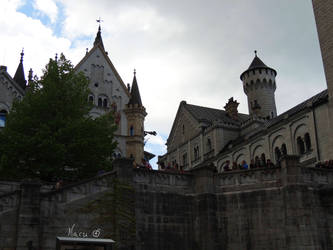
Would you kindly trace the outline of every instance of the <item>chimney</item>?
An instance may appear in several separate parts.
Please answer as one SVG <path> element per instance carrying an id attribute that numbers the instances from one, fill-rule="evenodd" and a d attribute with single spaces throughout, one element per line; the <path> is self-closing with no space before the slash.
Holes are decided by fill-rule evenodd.
<path id="1" fill-rule="evenodd" d="M 227 113 L 227 115 L 233 119 L 237 120 L 238 118 L 238 111 L 237 109 L 239 104 L 235 99 L 234 101 L 232 96 L 228 101 L 228 102 L 224 107 L 224 108 Z"/>

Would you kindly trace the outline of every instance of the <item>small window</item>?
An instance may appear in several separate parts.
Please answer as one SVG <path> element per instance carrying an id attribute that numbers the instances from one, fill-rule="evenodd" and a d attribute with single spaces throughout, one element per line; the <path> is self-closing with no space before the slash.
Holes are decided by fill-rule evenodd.
<path id="1" fill-rule="evenodd" d="M 187 153 L 184 153 L 182 159 L 183 157 L 183 166 L 186 166 L 187 164 Z"/>
<path id="2" fill-rule="evenodd" d="M 287 155 L 287 151 L 286 144 L 282 144 L 281 149 L 281 151 L 283 155 Z"/>
<path id="3" fill-rule="evenodd" d="M 108 106 L 108 102 L 106 98 L 103 100 L 103 107 L 107 107 Z"/>
<path id="4" fill-rule="evenodd" d="M 93 95 L 89 95 L 88 99 L 89 103 L 93 104 L 94 100 L 94 99 Z"/>
<path id="5" fill-rule="evenodd" d="M 260 165 L 263 166 L 266 164 L 266 160 L 264 152 L 263 154 L 262 152 L 261 157 L 260 161 L 261 161 Z"/>
<path id="6" fill-rule="evenodd" d="M 301 137 L 297 137 L 297 141 L 298 153 L 301 155 L 305 153 L 305 148 L 303 139 Z"/>
<path id="7" fill-rule="evenodd" d="M 111 106 L 112 107 L 112 111 L 115 112 L 117 111 L 117 106 L 115 102 L 113 102 Z"/>
<path id="8" fill-rule="evenodd" d="M 98 99 L 98 106 L 101 107 L 102 107 L 102 98 L 100 96 Z"/>
<path id="9" fill-rule="evenodd" d="M 306 133 L 304 136 L 305 145 L 306 147 L 306 151 L 310 151 L 311 149 L 311 141 L 309 133 Z"/>
<path id="10" fill-rule="evenodd" d="M 210 152 L 212 150 L 212 146 L 210 138 L 208 138 L 207 141 L 207 146 L 206 144 L 207 148 L 207 152 Z"/>
<path id="11" fill-rule="evenodd" d="M 197 145 L 194 149 L 194 160 L 200 159 L 199 158 L 199 148 Z"/>
<path id="12" fill-rule="evenodd" d="M 130 136 L 134 136 L 134 127 L 132 125 L 130 128 Z"/>
<path id="13" fill-rule="evenodd" d="M 281 156 L 281 152 L 279 148 L 277 146 L 275 149 L 275 157 L 277 164 L 280 160 Z"/>
<path id="14" fill-rule="evenodd" d="M 7 112 L 6 110 L 1 110 L 0 113 L 0 128 L 5 127 L 6 122 Z"/>
<path id="15" fill-rule="evenodd" d="M 182 125 L 182 133 L 184 136 L 185 132 L 185 127 L 186 126 Z"/>

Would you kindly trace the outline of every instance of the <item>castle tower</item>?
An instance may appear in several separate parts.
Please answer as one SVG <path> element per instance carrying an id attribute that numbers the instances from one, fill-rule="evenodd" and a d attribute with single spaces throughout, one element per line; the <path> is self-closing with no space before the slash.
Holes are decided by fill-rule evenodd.
<path id="1" fill-rule="evenodd" d="M 144 158 L 144 119 L 147 114 L 141 100 L 140 94 L 136 78 L 136 73 L 134 69 L 134 74 L 132 86 L 131 88 L 130 99 L 124 111 L 126 115 L 128 123 L 128 136 L 126 144 L 127 148 L 127 157 L 134 158 L 136 163 L 141 163 L 142 158 Z"/>
<path id="2" fill-rule="evenodd" d="M 247 95 L 248 101 L 249 114 L 258 117 L 270 119 L 277 116 L 276 110 L 275 97 L 274 93 L 276 88 L 275 78 L 277 74 L 275 70 L 265 65 L 260 59 L 257 55 L 257 53 L 255 50 L 255 56 L 253 60 L 248 69 L 241 74 L 240 78 L 243 83 L 243 88 L 246 95 Z"/>
<path id="3" fill-rule="evenodd" d="M 23 63 L 23 58 L 24 54 L 23 49 L 20 55 L 21 55 L 20 62 L 17 69 L 13 79 L 14 79 L 16 83 L 18 83 L 20 87 L 24 90 L 26 87 L 26 81 L 24 72 Z"/>

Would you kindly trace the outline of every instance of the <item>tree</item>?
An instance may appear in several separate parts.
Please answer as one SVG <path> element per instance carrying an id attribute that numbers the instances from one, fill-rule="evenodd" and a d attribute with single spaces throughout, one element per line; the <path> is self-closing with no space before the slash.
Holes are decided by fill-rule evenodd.
<path id="1" fill-rule="evenodd" d="M 26 95 L 22 101 L 14 103 L 12 111 L 8 115 L 6 126 L 0 134 L 1 145 L 0 176 L 20 179 L 25 178 L 37 178 L 49 180 L 54 177 L 63 178 L 83 178 L 93 176 L 100 170 L 110 170 L 112 153 L 116 145 L 113 139 L 113 134 L 116 128 L 111 112 L 95 119 L 89 117 L 89 112 L 92 107 L 88 100 L 88 80 L 82 73 L 76 74 L 72 65 L 62 54 L 60 59 L 56 61 L 51 59 L 47 65 L 40 80 L 36 79 L 31 83 Z"/>

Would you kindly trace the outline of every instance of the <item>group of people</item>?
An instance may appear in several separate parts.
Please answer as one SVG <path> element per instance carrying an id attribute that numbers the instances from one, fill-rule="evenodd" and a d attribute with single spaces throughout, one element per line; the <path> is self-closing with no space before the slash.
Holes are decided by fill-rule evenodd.
<path id="1" fill-rule="evenodd" d="M 184 173 L 184 171 L 183 166 L 179 166 L 178 163 L 174 163 L 172 166 L 171 163 L 168 163 L 166 167 L 165 165 L 162 161 L 161 166 L 161 170 L 164 171 L 173 172 Z"/>
<path id="2" fill-rule="evenodd" d="M 149 161 L 143 158 L 142 159 L 140 164 L 137 164 L 134 160 L 133 163 L 133 167 L 136 168 L 151 170 L 153 170 L 151 165 L 150 165 Z"/>
<path id="3" fill-rule="evenodd" d="M 223 166 L 223 171 L 243 170 L 262 168 L 272 168 L 276 166 L 270 161 L 272 160 L 268 159 L 265 161 L 258 160 L 254 160 L 252 159 L 249 165 L 244 159 L 240 164 L 237 164 L 237 162 L 233 162 L 231 165 L 229 159 Z"/>
<path id="4" fill-rule="evenodd" d="M 317 162 L 315 166 L 317 168 L 329 169 L 333 169 L 333 160 L 327 160 L 324 162 L 320 162 L 319 160 L 318 164 Z"/>

